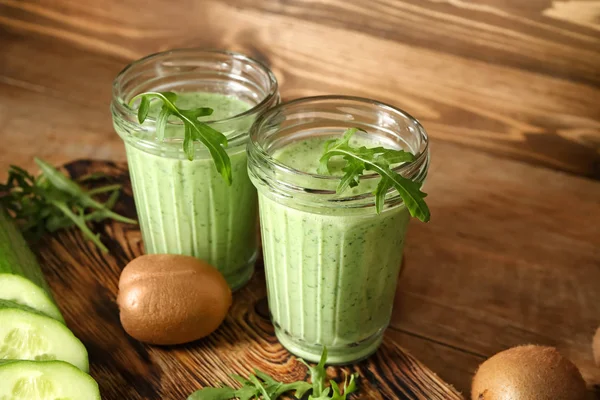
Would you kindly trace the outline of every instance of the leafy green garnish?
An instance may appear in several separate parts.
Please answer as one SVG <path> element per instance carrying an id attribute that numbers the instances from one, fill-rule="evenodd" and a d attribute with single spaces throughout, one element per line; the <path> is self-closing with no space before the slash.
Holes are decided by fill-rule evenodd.
<path id="1" fill-rule="evenodd" d="M 36 178 L 23 169 L 14 165 L 10 167 L 7 182 L 0 185 L 0 205 L 11 212 L 22 232 L 31 239 L 36 239 L 46 232 L 52 232 L 61 229 L 77 226 L 85 236 L 104 252 L 108 251 L 97 235 L 88 227 L 87 222 L 98 222 L 106 219 L 110 219 L 131 224 L 138 224 L 135 220 L 117 214 L 112 209 L 120 193 L 121 185 L 110 185 L 89 190 L 84 189 L 45 161 L 35 158 L 36 163 L 43 172 Z M 111 192 L 106 202 L 102 203 L 96 200 L 91 196 Z"/>
<path id="2" fill-rule="evenodd" d="M 151 101 L 156 99 L 162 101 L 162 107 L 156 119 L 156 136 L 159 141 L 163 141 L 165 137 L 165 132 L 169 117 L 173 116 L 181 120 L 184 126 L 184 135 L 183 148 L 186 155 L 189 160 L 193 160 L 195 154 L 194 141 L 201 141 L 208 149 L 213 159 L 216 168 L 228 185 L 232 184 L 232 175 L 231 162 L 225 149 L 228 144 L 227 138 L 220 132 L 214 129 L 205 123 L 198 121 L 199 117 L 209 116 L 213 113 L 213 109 L 205 107 L 190 109 L 181 109 L 174 105 L 178 95 L 172 92 L 146 92 L 137 95 L 131 99 L 130 105 L 133 105 L 137 99 L 140 99 L 138 110 L 138 120 L 141 124 L 145 121 L 149 113 Z"/>
<path id="3" fill-rule="evenodd" d="M 312 386 L 312 396 L 316 396 L 314 397 L 317 398 L 322 395 L 325 389 L 326 381 L 327 377 L 326 372 L 325 365 L 327 358 L 327 350 L 328 349 L 324 348 L 319 363 L 313 367 L 308 364 L 303 360 L 299 360 L 306 365 L 308 369 L 311 376 Z"/>
<path id="4" fill-rule="evenodd" d="M 343 391 L 341 391 L 338 384 L 334 381 L 330 381 L 331 387 L 334 393 L 333 394 L 332 400 L 347 400 L 348 395 L 357 391 L 356 380 L 356 374 L 351 374 L 349 382 L 347 375 L 344 382 L 344 386 Z"/>
<path id="5" fill-rule="evenodd" d="M 312 389 L 312 393 L 307 399 L 312 400 L 346 400 L 348 395 L 357 391 L 356 380 L 357 375 L 353 374 L 350 378 L 346 377 L 342 391 L 336 382 L 330 381 L 331 387 L 325 387 L 327 380 L 325 366 L 327 355 L 326 349 L 324 349 L 320 362 L 313 367 L 300 360 L 309 368 L 312 384 L 304 381 L 299 381 L 291 383 L 283 383 L 276 380 L 264 372 L 256 370 L 247 379 L 235 374 L 230 376 L 242 385 L 238 390 L 230 387 L 213 388 L 209 387 L 198 390 L 188 397 L 188 400 L 228 400 L 236 398 L 242 400 L 260 399 L 265 400 L 278 400 L 283 394 L 293 392 L 296 398 L 300 399 L 304 397 L 306 393 Z"/>
<path id="6" fill-rule="evenodd" d="M 234 398 L 239 397 L 236 390 L 230 387 L 224 387 L 216 388 L 208 387 L 196 392 L 187 398 L 190 400 L 226 400 Z M 252 397 L 248 397 L 249 400 Z"/>
<path id="7" fill-rule="evenodd" d="M 337 192 L 341 193 L 349 187 L 357 187 L 365 170 L 373 171 L 379 174 L 381 178 L 374 192 L 377 214 L 382 212 L 387 191 L 393 187 L 398 191 L 411 215 L 424 222 L 430 221 L 430 211 L 424 200 L 427 194 L 420 190 L 422 184 L 406 178 L 393 171 L 392 166 L 401 163 L 414 161 L 414 155 L 403 150 L 387 149 L 383 147 L 368 148 L 364 146 L 356 148 L 349 145 L 350 138 L 360 129 L 353 128 L 346 130 L 342 138 L 329 140 L 325 144 L 324 152 L 320 160 L 320 165 L 318 170 L 319 174 L 331 174 L 328 163 L 332 156 L 341 156 L 347 163 L 342 169 L 344 173 L 337 188 Z"/>

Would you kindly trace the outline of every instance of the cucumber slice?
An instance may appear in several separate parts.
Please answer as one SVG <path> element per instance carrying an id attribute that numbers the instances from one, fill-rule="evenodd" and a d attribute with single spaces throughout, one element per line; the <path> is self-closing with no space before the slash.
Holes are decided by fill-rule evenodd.
<path id="1" fill-rule="evenodd" d="M 59 310 L 52 299 L 46 291 L 27 279 L 21 276 L 8 273 L 0 273 L 0 299 L 12 301 L 29 307 L 41 312 L 59 321 L 64 323 L 64 320 Z"/>
<path id="2" fill-rule="evenodd" d="M 0 300 L 0 360 L 60 360 L 68 362 L 85 372 L 89 371 L 88 356 L 87 351 L 81 341 L 75 337 L 71 331 L 62 323 L 37 311 L 10 301 Z"/>
<path id="3" fill-rule="evenodd" d="M 92 377 L 69 364 L 61 361 L 6 361 L 0 363 L 0 400 L 101 400 L 98 386 Z"/>
<path id="4" fill-rule="evenodd" d="M 50 289 L 44 277 L 37 260 L 12 220 L 4 210 L 0 208 L 0 299 L 13 301 L 38 310 L 49 316 L 63 322 L 65 322 L 51 295 Z"/>

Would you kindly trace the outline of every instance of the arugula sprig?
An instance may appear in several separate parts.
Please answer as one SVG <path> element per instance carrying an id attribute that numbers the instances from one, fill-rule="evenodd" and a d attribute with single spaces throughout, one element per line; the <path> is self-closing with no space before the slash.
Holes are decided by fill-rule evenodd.
<path id="1" fill-rule="evenodd" d="M 357 373 L 346 377 L 342 390 L 335 381 L 330 380 L 331 387 L 326 387 L 327 377 L 325 366 L 327 355 L 326 349 L 324 349 L 320 362 L 313 367 L 300 360 L 309 368 L 312 384 L 302 381 L 287 383 L 279 382 L 267 374 L 256 369 L 247 379 L 235 374 L 230 376 L 242 385 L 238 389 L 226 386 L 217 388 L 210 387 L 201 389 L 189 396 L 187 400 L 228 400 L 236 398 L 240 400 L 276 400 L 286 393 L 293 393 L 296 398 L 301 399 L 311 390 L 308 400 L 347 400 L 348 396 L 358 390 L 356 383 Z"/>
<path id="2" fill-rule="evenodd" d="M 321 396 L 327 396 L 330 388 L 325 388 L 326 384 L 326 378 L 327 378 L 325 366 L 327 358 L 327 348 L 324 348 L 319 362 L 315 367 L 311 366 L 303 360 L 299 361 L 306 365 L 308 369 L 311 376 L 312 386 L 312 391 L 311 398 L 313 395 L 315 399 L 321 398 Z"/>
<path id="3" fill-rule="evenodd" d="M 98 222 L 106 219 L 110 219 L 131 224 L 138 224 L 135 220 L 119 215 L 112 210 L 120 193 L 121 185 L 109 185 L 89 190 L 84 189 L 48 163 L 36 157 L 35 161 L 41 170 L 41 174 L 36 178 L 20 167 L 12 165 L 9 170 L 9 175 L 6 183 L 0 185 L 0 206 L 10 211 L 23 233 L 31 239 L 37 239 L 46 232 L 53 232 L 57 230 L 77 226 L 88 239 L 104 252 L 109 251 L 97 235 L 88 227 L 87 222 Z M 108 200 L 102 203 L 91 197 L 102 193 L 110 193 Z"/>
<path id="4" fill-rule="evenodd" d="M 147 118 L 149 113 L 151 100 L 162 100 L 162 107 L 156 119 L 156 136 L 159 141 L 163 141 L 165 137 L 165 132 L 169 117 L 173 116 L 181 120 L 184 126 L 184 135 L 183 148 L 188 160 L 193 160 L 195 155 L 194 142 L 199 140 L 207 147 L 213 159 L 216 168 L 228 185 L 232 184 L 232 175 L 231 162 L 225 149 L 228 145 L 227 138 L 220 132 L 202 122 L 198 121 L 198 117 L 209 116 L 214 112 L 212 108 L 204 107 L 189 109 L 181 109 L 175 105 L 177 95 L 172 92 L 146 92 L 137 95 L 130 100 L 130 107 L 139 99 L 138 114 L 138 121 L 142 124 Z"/>
<path id="5" fill-rule="evenodd" d="M 360 129 L 352 128 L 345 131 L 342 138 L 329 140 L 325 143 L 324 153 L 321 158 L 318 170 L 319 174 L 332 174 L 328 164 L 331 157 L 340 156 L 346 161 L 346 165 L 341 169 L 344 173 L 337 188 L 337 193 L 341 193 L 349 187 L 355 187 L 360 183 L 360 179 L 365 170 L 377 172 L 381 178 L 374 192 L 377 214 L 382 212 L 387 191 L 393 187 L 397 190 L 412 216 L 424 222 L 430 221 L 430 211 L 424 199 L 427 195 L 420 190 L 422 184 L 406 178 L 393 171 L 392 166 L 400 163 L 411 162 L 415 160 L 415 156 L 407 151 L 401 150 L 387 149 L 383 147 L 368 148 L 364 146 L 358 147 L 352 147 L 349 142 L 352 136 Z"/>
<path id="6" fill-rule="evenodd" d="M 351 374 L 348 382 L 348 377 L 347 375 L 344 384 L 343 391 L 340 389 L 338 384 L 334 381 L 330 380 L 331 387 L 333 392 L 332 400 L 347 400 L 347 396 L 357 391 L 357 386 L 356 382 L 357 374 Z"/>

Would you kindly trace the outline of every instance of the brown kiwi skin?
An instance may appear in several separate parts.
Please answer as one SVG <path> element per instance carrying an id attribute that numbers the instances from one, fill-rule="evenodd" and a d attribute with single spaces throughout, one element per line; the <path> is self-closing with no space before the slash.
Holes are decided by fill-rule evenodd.
<path id="1" fill-rule="evenodd" d="M 194 341 L 208 335 L 218 328 L 225 318 L 232 303 L 231 291 L 224 278 L 218 270 L 206 263 L 193 257 L 180 255 L 155 255 L 143 255 L 133 260 L 123 269 L 119 282 L 119 292 L 117 300 L 119 307 L 121 324 L 128 334 L 139 341 L 159 345 L 174 345 Z"/>
<path id="2" fill-rule="evenodd" d="M 594 336 L 593 341 L 592 347 L 593 351 L 594 359 L 597 366 L 600 367 L 600 327 L 598 327 Z"/>
<path id="3" fill-rule="evenodd" d="M 496 354 L 481 364 L 473 379 L 471 395 L 471 400 L 586 400 L 588 396 L 585 382 L 576 366 L 570 361 L 561 355 L 555 348 L 535 345 L 524 345 L 515 347 Z"/>

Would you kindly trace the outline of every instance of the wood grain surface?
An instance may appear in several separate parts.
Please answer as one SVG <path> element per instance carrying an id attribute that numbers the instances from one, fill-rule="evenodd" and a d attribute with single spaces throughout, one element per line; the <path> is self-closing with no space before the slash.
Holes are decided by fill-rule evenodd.
<path id="1" fill-rule="evenodd" d="M 124 161 L 124 148 L 113 130 L 108 109 L 112 79 L 129 61 L 158 50 L 196 46 L 238 50 L 267 62 L 278 77 L 284 99 L 317 94 L 350 94 L 377 98 L 405 109 L 422 121 L 432 138 L 432 166 L 426 188 L 433 215 L 430 224 L 413 223 L 407 241 L 407 267 L 400 282 L 392 326 L 386 338 L 406 349 L 461 392 L 468 394 L 472 375 L 480 362 L 500 350 L 523 343 L 555 345 L 578 365 L 591 388 L 600 383 L 600 371 L 593 365 L 590 345 L 593 332 L 600 324 L 600 109 L 600 2 L 583 0 L 370 0 L 248 0 L 212 1 L 106 0 L 102 2 L 57 0 L 0 0 L 0 178 L 5 178 L 7 166 L 12 163 L 32 169 L 34 154 L 59 164 L 83 157 Z M 122 266 L 134 251 L 114 256 L 116 264 Z M 152 368 L 141 365 L 135 376 L 152 376 Z M 70 256 L 70 262 L 82 269 L 85 261 Z M 84 305 L 70 305 L 80 313 L 90 312 Z"/>
<path id="2" fill-rule="evenodd" d="M 304 380 L 307 376 L 306 367 L 290 354 L 278 343 L 269 319 L 264 276 L 260 262 L 256 274 L 248 285 L 234 294 L 233 304 L 223 325 L 209 337 L 188 345 L 164 347 L 144 345 L 129 337 L 121 328 L 116 300 L 118 280 L 122 268 L 130 260 L 142 254 L 141 234 L 136 226 L 115 223 L 95 226 L 104 233 L 103 240 L 111 251 L 104 255 L 84 239 L 78 231 L 63 232 L 44 240 L 39 247 L 42 266 L 69 327 L 84 343 L 89 351 L 92 376 L 98 381 L 104 400 L 181 400 L 202 386 L 219 386 L 222 382 L 235 385 L 229 374 L 236 373 L 245 376 L 258 368 L 283 381 Z M 461 400 L 461 396 L 414 357 L 401 348 L 391 338 L 386 338 L 380 350 L 368 360 L 347 368 L 328 367 L 330 378 L 342 381 L 346 373 L 360 373 L 360 395 L 353 398 L 384 399 Z M 124 191 L 117 206 L 120 213 L 136 218 L 126 165 L 95 161 L 81 161 L 69 163 L 66 168 L 74 178 L 102 171 L 110 176 L 109 182 L 124 184 Z"/>
<path id="3" fill-rule="evenodd" d="M 561 7 L 562 1 L 486 0 L 478 3 L 461 0 L 373 0 L 286 0 L 178 1 L 176 7 L 171 2 L 138 0 L 107 0 L 102 2 L 57 0 L 0 0 L 1 55 L 0 82 L 74 102 L 81 106 L 97 104 L 108 107 L 111 80 L 127 62 L 153 52 L 176 47 L 198 46 L 238 50 L 267 61 L 280 80 L 284 99 L 322 93 L 354 94 L 385 100 L 410 111 L 424 123 L 434 139 L 592 177 L 600 178 L 600 121 L 600 28 L 597 1 L 567 1 L 570 7 Z M 107 120 L 92 133 L 101 132 L 115 142 Z M 106 116 L 105 108 L 97 107 L 94 111 Z"/>

